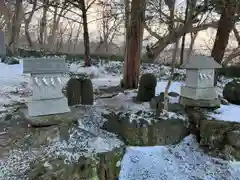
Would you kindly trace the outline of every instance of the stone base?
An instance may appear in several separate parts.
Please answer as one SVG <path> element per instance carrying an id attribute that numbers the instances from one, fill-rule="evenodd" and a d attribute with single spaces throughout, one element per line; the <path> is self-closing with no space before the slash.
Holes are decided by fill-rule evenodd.
<path id="1" fill-rule="evenodd" d="M 57 125 L 62 123 L 66 123 L 67 124 L 73 122 L 77 122 L 78 118 L 83 117 L 84 115 L 84 111 L 79 108 L 75 107 L 72 107 L 70 112 L 63 113 L 59 114 L 47 115 L 33 117 L 29 116 L 27 112 L 28 112 L 27 109 L 23 108 L 19 110 L 24 114 L 24 118 L 29 122 L 31 126 L 36 127 L 42 127 L 46 126 Z"/>
<path id="2" fill-rule="evenodd" d="M 185 106 L 200 107 L 205 108 L 209 107 L 213 108 L 215 107 L 219 107 L 221 103 L 219 98 L 214 99 L 210 100 L 196 100 L 188 98 L 181 96 L 179 102 L 181 104 Z"/>
<path id="3" fill-rule="evenodd" d="M 54 99 L 38 100 L 39 101 L 33 100 L 28 102 L 28 115 L 33 117 L 34 116 L 38 116 L 47 115 L 63 113 L 69 112 L 70 110 L 68 107 L 67 98 L 62 98 L 58 99 Z"/>

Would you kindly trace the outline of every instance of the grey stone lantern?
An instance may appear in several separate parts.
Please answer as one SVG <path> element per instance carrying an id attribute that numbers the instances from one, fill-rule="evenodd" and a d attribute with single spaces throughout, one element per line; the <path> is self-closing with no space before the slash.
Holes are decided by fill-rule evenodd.
<path id="1" fill-rule="evenodd" d="M 187 106 L 208 107 L 217 107 L 220 105 L 220 101 L 217 94 L 216 90 L 214 86 L 214 77 L 215 69 L 217 68 L 221 68 L 222 66 L 215 61 L 212 57 L 198 55 L 196 56 L 190 56 L 189 61 L 182 65 L 181 68 L 185 68 L 186 70 L 186 77 L 185 86 L 182 86 L 181 89 L 180 100 L 180 104 Z"/>
<path id="2" fill-rule="evenodd" d="M 28 112 L 29 116 L 37 116 L 50 115 L 64 113 L 71 111 L 68 106 L 67 101 L 62 92 L 62 89 L 64 85 L 61 79 L 62 75 L 68 71 L 68 69 L 64 58 L 25 58 L 23 62 L 23 73 L 30 73 L 31 77 L 30 78 L 32 86 L 33 92 L 31 99 L 28 103 Z"/>

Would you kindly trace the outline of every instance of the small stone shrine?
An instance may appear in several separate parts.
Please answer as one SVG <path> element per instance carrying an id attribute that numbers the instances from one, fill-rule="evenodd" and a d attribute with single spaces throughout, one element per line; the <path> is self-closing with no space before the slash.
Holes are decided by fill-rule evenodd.
<path id="1" fill-rule="evenodd" d="M 63 84 L 61 79 L 62 73 L 67 73 L 68 69 L 64 58 L 27 58 L 23 60 L 23 72 L 31 74 L 30 80 L 31 78 L 32 87 L 33 91 L 32 98 L 28 103 L 28 116 L 36 116 L 56 114 L 69 112 L 70 110 L 68 106 L 67 99 L 62 92 Z"/>
<path id="2" fill-rule="evenodd" d="M 182 65 L 181 68 L 185 68 L 186 70 L 186 77 L 185 86 L 181 86 L 181 91 L 180 104 L 187 106 L 208 107 L 216 107 L 220 106 L 220 101 L 216 92 L 214 85 L 214 77 L 215 69 L 217 68 L 221 68 L 222 66 L 215 61 L 212 57 L 203 56 L 197 55 L 199 56 L 190 56 L 189 61 Z"/>

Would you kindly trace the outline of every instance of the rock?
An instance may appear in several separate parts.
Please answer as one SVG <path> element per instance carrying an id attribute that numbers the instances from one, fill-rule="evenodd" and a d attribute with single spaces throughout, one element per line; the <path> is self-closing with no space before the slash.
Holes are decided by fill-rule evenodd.
<path id="1" fill-rule="evenodd" d="M 82 89 L 81 94 L 81 104 L 86 105 L 92 105 L 93 103 L 94 98 L 93 95 L 93 88 L 92 81 L 89 79 L 83 79 L 81 85 Z"/>
<path id="2" fill-rule="evenodd" d="M 150 108 L 155 109 L 157 108 L 157 104 L 161 102 L 164 102 L 164 93 L 162 92 L 161 91 L 160 95 L 153 97 L 150 102 Z"/>
<path id="3" fill-rule="evenodd" d="M 43 159 L 45 160 L 40 159 L 30 164 L 29 170 L 26 174 L 29 180 L 54 180 L 52 179 L 65 180 L 69 179 L 73 180 L 88 179 L 110 180 L 114 180 L 118 178 L 120 170 L 120 162 L 123 156 L 125 151 L 125 147 L 120 147 L 108 152 L 104 152 L 98 153 L 89 157 L 81 156 L 77 162 L 66 163 L 63 158 L 57 158 Z"/>
<path id="4" fill-rule="evenodd" d="M 174 144 L 178 143 L 185 137 L 189 134 L 186 126 L 186 122 L 180 119 L 174 118 L 168 119 L 166 120 L 163 118 L 154 119 L 154 114 L 149 112 L 142 112 L 142 116 L 138 116 L 139 112 L 138 112 L 130 117 L 126 114 L 122 113 L 118 114 L 113 113 L 115 112 L 111 112 L 102 116 L 109 120 L 104 123 L 102 128 L 107 131 L 117 134 L 127 145 L 134 146 L 148 146 L 161 145 Z M 131 117 L 131 122 L 129 121 Z"/>
<path id="5" fill-rule="evenodd" d="M 179 97 L 180 95 L 178 93 L 174 92 L 169 92 L 168 95 L 172 97 Z"/>
<path id="6" fill-rule="evenodd" d="M 75 105 L 80 104 L 81 100 L 81 85 L 82 85 L 80 80 L 75 78 L 71 78 L 67 83 L 66 91 L 68 102 L 68 106 L 72 106 Z"/>
<path id="7" fill-rule="evenodd" d="M 227 83 L 224 88 L 223 91 L 223 97 L 229 102 L 235 104 L 240 105 L 240 81 L 235 79 L 232 81 Z"/>
<path id="8" fill-rule="evenodd" d="M 240 138 L 239 140 L 240 134 L 240 130 L 234 130 L 236 131 L 231 131 L 227 133 L 227 137 L 228 143 L 232 146 L 240 149 Z"/>
<path id="9" fill-rule="evenodd" d="M 240 146 L 240 141 L 238 140 L 240 131 L 240 123 L 238 122 L 234 122 L 217 120 L 207 116 L 205 112 L 201 109 L 197 111 L 192 109 L 191 112 L 189 109 L 188 111 L 190 126 L 189 125 L 190 132 L 196 134 L 197 137 L 201 147 L 208 150 L 211 155 L 222 158 L 229 159 L 231 154 L 231 158 L 240 159 L 240 151 L 239 144 Z"/>
<path id="10" fill-rule="evenodd" d="M 19 64 L 19 60 L 13 57 L 9 57 L 11 58 L 7 58 L 7 64 L 11 65 L 15 64 Z"/>
<path id="11" fill-rule="evenodd" d="M 155 95 L 155 88 L 157 84 L 157 80 L 155 76 L 153 74 L 147 73 L 145 74 L 143 74 L 140 79 L 138 91 L 137 98 L 137 100 L 143 102 L 147 102 L 151 100 Z"/>
<path id="12" fill-rule="evenodd" d="M 225 145 L 223 151 L 223 158 L 229 161 L 233 161 L 235 160 L 239 161 L 240 159 L 240 152 L 239 148 L 238 150 L 230 145 Z"/>

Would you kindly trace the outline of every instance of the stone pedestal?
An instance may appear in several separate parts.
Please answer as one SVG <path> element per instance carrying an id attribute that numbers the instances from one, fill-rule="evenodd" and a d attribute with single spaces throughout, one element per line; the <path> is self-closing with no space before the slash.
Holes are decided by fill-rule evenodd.
<path id="1" fill-rule="evenodd" d="M 62 97 L 62 98 L 51 99 L 39 100 L 33 100 L 28 102 L 28 110 L 29 116 L 34 116 L 49 115 L 53 114 L 69 112 L 70 110 L 67 105 L 67 98 Z"/>

